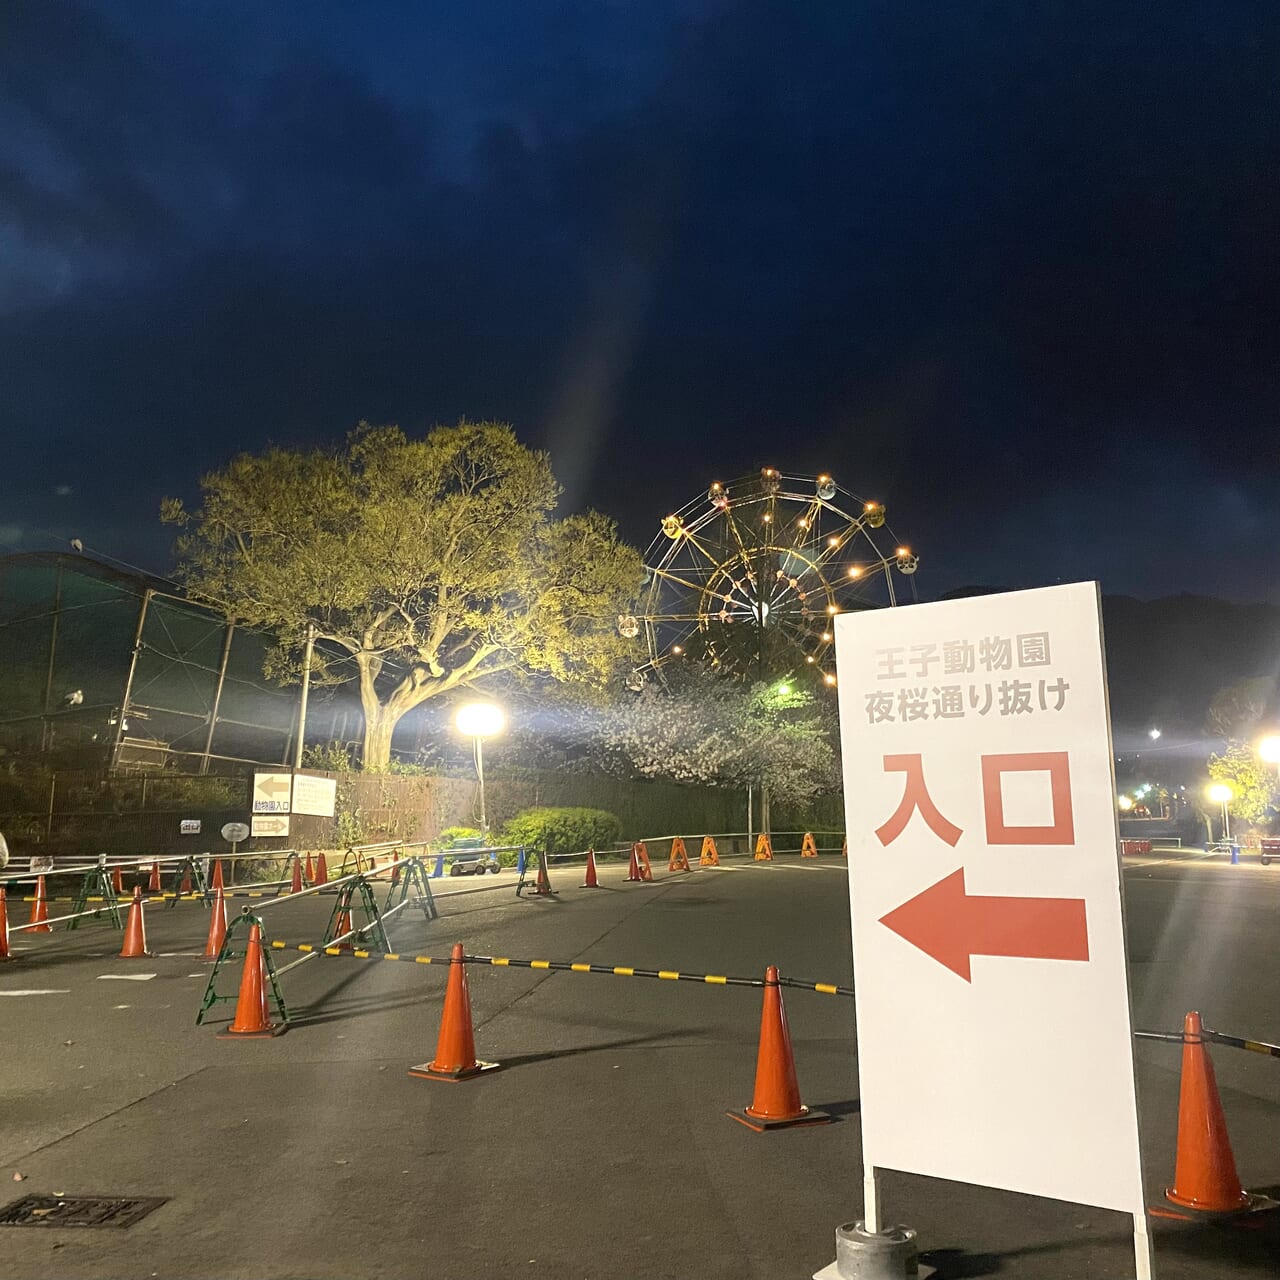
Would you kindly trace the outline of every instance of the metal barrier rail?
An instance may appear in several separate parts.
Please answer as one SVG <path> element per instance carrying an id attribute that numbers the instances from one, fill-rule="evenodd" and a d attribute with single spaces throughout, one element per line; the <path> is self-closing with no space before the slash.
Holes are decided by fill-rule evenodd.
<path id="1" fill-rule="evenodd" d="M 764 979 L 712 974 L 693 974 L 680 971 L 614 966 L 565 961 L 523 959 L 477 955 L 464 955 L 462 963 L 561 972 L 590 973 L 614 976 L 647 978 L 672 981 L 685 981 L 713 985 L 764 988 Z M 452 957 L 384 953 L 362 949 L 344 950 L 335 943 L 326 945 L 294 944 L 272 940 L 269 947 L 278 950 L 295 950 L 306 953 L 308 958 L 319 955 L 340 958 L 371 959 L 425 965 L 449 965 Z M 853 989 L 832 984 L 811 982 L 780 976 L 778 985 L 817 993 L 852 997 Z"/>
<path id="2" fill-rule="evenodd" d="M 263 860 L 271 858 L 286 858 L 294 853 L 303 856 L 303 851 L 291 849 L 222 853 L 203 851 L 197 854 L 160 855 L 98 860 L 89 863 L 66 866 L 55 865 L 52 869 L 44 871 L 26 871 L 15 875 L 9 870 L 14 865 L 12 861 L 4 874 L 0 874 L 0 884 L 6 888 L 24 883 L 34 883 L 42 876 L 47 878 L 88 874 L 103 868 L 109 871 L 118 869 L 136 874 L 149 874 L 153 864 L 158 862 L 162 869 L 179 866 L 189 860 L 232 863 L 248 860 Z"/>

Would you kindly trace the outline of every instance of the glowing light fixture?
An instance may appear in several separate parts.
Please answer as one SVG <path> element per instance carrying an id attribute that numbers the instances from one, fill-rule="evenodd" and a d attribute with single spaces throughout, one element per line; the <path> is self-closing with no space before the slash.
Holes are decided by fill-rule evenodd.
<path id="1" fill-rule="evenodd" d="M 455 724 L 459 732 L 472 738 L 478 781 L 479 817 L 482 835 L 487 843 L 488 833 L 485 799 L 485 785 L 483 761 L 483 739 L 501 732 L 505 725 L 505 713 L 501 707 L 491 702 L 474 702 L 460 706 L 455 716 Z"/>

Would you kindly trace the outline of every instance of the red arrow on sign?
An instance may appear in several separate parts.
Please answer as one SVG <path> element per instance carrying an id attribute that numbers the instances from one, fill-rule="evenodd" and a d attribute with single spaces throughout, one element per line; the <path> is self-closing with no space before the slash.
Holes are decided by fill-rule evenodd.
<path id="1" fill-rule="evenodd" d="M 1089 960 L 1086 908 L 1084 899 L 971 896 L 966 893 L 963 866 L 881 918 L 879 922 L 967 981 L 971 981 L 970 960 L 973 955 L 1076 961 Z"/>

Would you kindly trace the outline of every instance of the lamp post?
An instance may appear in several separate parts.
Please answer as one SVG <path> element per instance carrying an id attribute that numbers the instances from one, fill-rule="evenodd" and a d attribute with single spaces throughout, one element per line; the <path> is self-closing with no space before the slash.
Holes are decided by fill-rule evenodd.
<path id="1" fill-rule="evenodd" d="M 1258 754 L 1263 761 L 1280 767 L 1280 734 L 1270 734 L 1259 741 L 1257 748 Z"/>
<path id="2" fill-rule="evenodd" d="M 483 765 L 483 739 L 501 732 L 505 724 L 505 716 L 501 707 L 491 702 L 476 702 L 463 705 L 456 713 L 455 724 L 459 732 L 472 738 L 478 779 L 481 833 L 487 843 L 488 831 L 485 798 L 485 785 Z"/>
<path id="3" fill-rule="evenodd" d="M 1229 812 L 1229 805 L 1235 793 L 1227 783 L 1219 782 L 1209 786 L 1207 793 L 1210 800 L 1222 804 L 1223 837 L 1224 841 L 1230 841 Z"/>

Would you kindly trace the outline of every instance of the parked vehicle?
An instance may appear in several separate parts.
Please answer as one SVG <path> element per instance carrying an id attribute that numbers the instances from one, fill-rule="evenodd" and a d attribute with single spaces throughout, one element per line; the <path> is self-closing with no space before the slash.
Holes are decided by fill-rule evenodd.
<path id="1" fill-rule="evenodd" d="M 454 839 L 444 851 L 450 862 L 449 875 L 454 876 L 473 875 L 482 875 L 486 870 L 495 874 L 501 869 L 497 852 L 487 846 L 482 837 L 465 837 Z"/>

